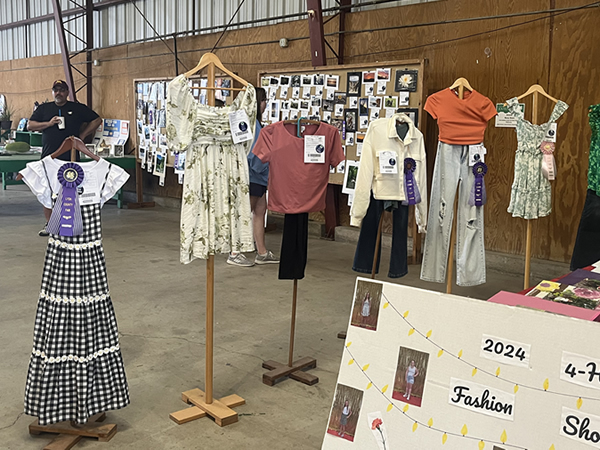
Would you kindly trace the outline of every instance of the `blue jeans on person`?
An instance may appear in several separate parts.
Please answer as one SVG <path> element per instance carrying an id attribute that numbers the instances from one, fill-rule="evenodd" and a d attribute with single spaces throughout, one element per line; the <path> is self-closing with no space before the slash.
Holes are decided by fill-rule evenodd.
<path id="1" fill-rule="evenodd" d="M 430 201 L 430 205 L 421 271 L 421 280 L 445 283 L 451 230 L 454 211 L 454 205 L 458 182 L 460 181 L 457 215 L 456 265 L 457 285 L 464 286 L 472 286 L 486 283 L 484 236 L 484 216 L 483 206 L 477 207 L 467 204 L 475 179 L 472 169 L 469 165 L 469 145 L 451 145 L 439 141 L 434 170 Z"/>
<path id="2" fill-rule="evenodd" d="M 357 272 L 370 274 L 372 270 L 378 227 L 380 218 L 384 210 L 384 200 L 376 200 L 371 193 L 370 203 L 366 214 L 362 221 L 360 234 L 356 250 L 352 269 Z M 392 210 L 393 220 L 392 245 L 388 278 L 398 278 L 406 275 L 408 271 L 407 254 L 408 206 L 398 204 L 398 208 Z M 381 255 L 381 243 L 380 241 L 376 272 L 378 274 Z"/>

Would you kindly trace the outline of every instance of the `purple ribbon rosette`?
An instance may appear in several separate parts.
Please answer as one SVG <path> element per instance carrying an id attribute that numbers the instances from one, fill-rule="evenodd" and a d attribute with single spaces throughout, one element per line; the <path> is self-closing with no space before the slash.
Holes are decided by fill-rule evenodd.
<path id="1" fill-rule="evenodd" d="M 58 181 L 61 185 L 61 192 L 55 204 L 47 227 L 47 231 L 52 234 L 63 236 L 77 236 L 83 234 L 83 224 L 77 191 L 77 187 L 82 184 L 84 177 L 84 170 L 77 164 L 70 162 L 62 165 L 57 174 Z"/>
<path id="2" fill-rule="evenodd" d="M 479 160 L 473 167 L 473 173 L 475 176 L 475 180 L 472 189 L 470 193 L 468 204 L 472 206 L 483 206 L 487 202 L 487 198 L 485 186 L 484 177 L 487 172 L 487 165 Z"/>
<path id="3" fill-rule="evenodd" d="M 416 161 L 412 158 L 404 158 L 404 184 L 406 199 L 406 201 L 401 202 L 406 205 L 413 205 L 417 204 L 421 202 L 421 198 L 419 190 L 414 177 L 414 172 L 416 168 Z"/>

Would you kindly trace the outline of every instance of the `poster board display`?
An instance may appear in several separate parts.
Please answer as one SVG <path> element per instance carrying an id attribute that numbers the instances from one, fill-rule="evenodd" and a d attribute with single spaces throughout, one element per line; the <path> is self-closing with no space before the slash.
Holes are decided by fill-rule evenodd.
<path id="1" fill-rule="evenodd" d="M 124 147 L 129 137 L 130 131 L 130 122 L 127 120 L 111 119 L 104 119 L 96 131 L 92 144 L 94 147 L 94 152 L 100 156 L 105 157 L 109 156 L 120 157 L 124 156 Z"/>
<path id="2" fill-rule="evenodd" d="M 528 309 L 482 301 L 362 278 L 357 278 L 351 315 L 330 416 L 326 426 L 322 449 L 392 449 L 396 448 L 473 450 L 546 449 L 581 450 L 598 447 L 600 439 L 600 351 L 597 344 L 600 333 L 597 323 Z"/>
<path id="3" fill-rule="evenodd" d="M 339 128 L 347 160 L 359 161 L 361 146 L 369 124 L 373 120 L 390 115 L 399 108 L 416 119 L 416 125 L 424 133 L 422 117 L 424 64 L 422 60 L 407 60 L 386 62 L 321 67 L 313 69 L 292 68 L 259 73 L 257 85 L 266 89 L 268 98 L 267 107 L 263 119 L 266 123 L 302 117 L 325 121 Z M 343 185 L 346 163 L 331 171 L 329 183 Z"/>

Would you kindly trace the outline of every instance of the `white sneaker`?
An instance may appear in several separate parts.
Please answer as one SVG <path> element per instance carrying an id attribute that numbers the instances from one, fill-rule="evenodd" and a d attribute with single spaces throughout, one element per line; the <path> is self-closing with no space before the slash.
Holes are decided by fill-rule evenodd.
<path id="1" fill-rule="evenodd" d="M 248 260 L 244 254 L 243 253 L 239 253 L 235 256 L 230 254 L 227 260 L 227 264 L 234 265 L 242 267 L 250 267 L 254 266 L 254 262 Z"/>
<path id="2" fill-rule="evenodd" d="M 278 258 L 271 251 L 267 251 L 266 255 L 261 255 L 257 253 L 255 260 L 255 264 L 261 265 L 264 264 L 277 264 L 280 262 Z"/>

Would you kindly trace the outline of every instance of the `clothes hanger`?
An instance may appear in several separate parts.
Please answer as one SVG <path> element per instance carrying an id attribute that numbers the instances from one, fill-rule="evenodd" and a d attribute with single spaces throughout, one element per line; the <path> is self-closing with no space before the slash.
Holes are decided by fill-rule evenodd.
<path id="1" fill-rule="evenodd" d="M 197 66 L 192 69 L 184 74 L 185 77 L 188 78 L 192 75 L 198 72 L 210 64 L 212 64 L 223 72 L 231 77 L 237 81 L 244 86 L 248 86 L 248 82 L 227 69 L 225 67 L 221 62 L 219 58 L 213 53 L 208 52 L 208 53 L 203 54 Z"/>
<path id="2" fill-rule="evenodd" d="M 464 90 L 465 88 L 471 92 L 475 91 L 474 90 L 471 86 L 467 79 L 463 77 L 459 77 L 448 89 L 452 90 L 458 89 L 458 92 L 459 98 L 463 99 L 464 95 Z"/>
<path id="3" fill-rule="evenodd" d="M 296 120 L 286 120 L 285 119 L 284 124 L 293 124 L 297 126 L 297 137 L 301 138 L 300 133 L 300 127 L 301 123 L 305 124 L 306 125 L 320 125 L 321 123 L 320 121 L 309 119 L 305 117 L 298 117 L 298 119 Z"/>
<path id="4" fill-rule="evenodd" d="M 85 144 L 82 140 L 74 136 L 70 136 L 65 139 L 61 145 L 55 152 L 51 154 L 51 158 L 54 159 L 68 151 L 75 149 L 79 150 L 83 154 L 96 161 L 100 161 L 100 157 L 94 154 L 88 150 Z"/>
<path id="5" fill-rule="evenodd" d="M 559 101 L 548 94 L 547 94 L 543 88 L 543 87 L 538 84 L 534 84 L 523 94 L 516 99 L 520 100 L 529 95 L 536 93 L 538 93 L 542 95 L 555 103 Z"/>

